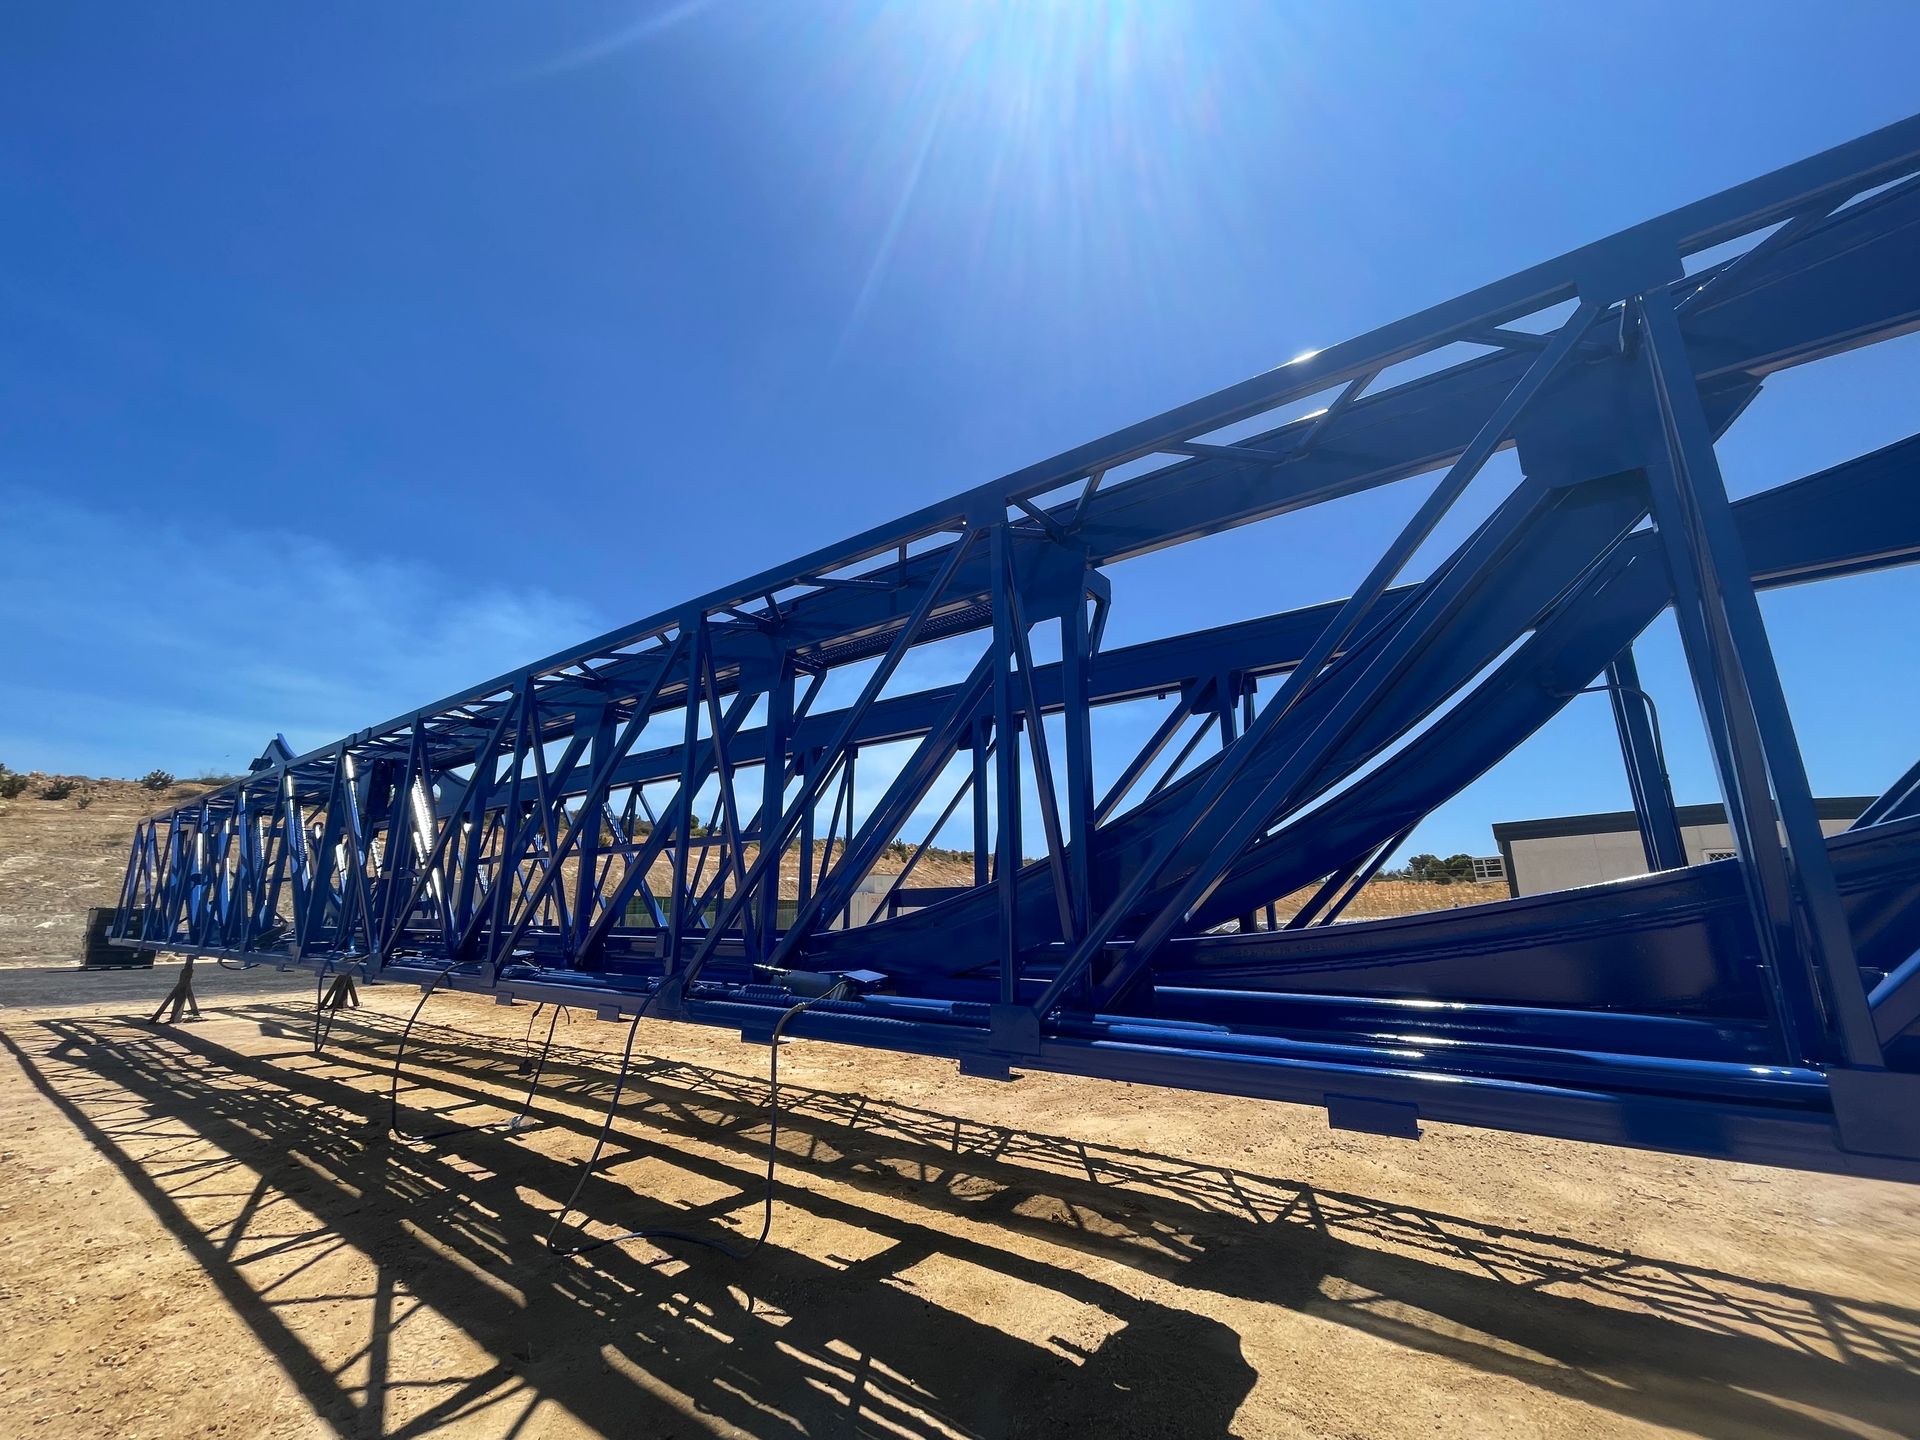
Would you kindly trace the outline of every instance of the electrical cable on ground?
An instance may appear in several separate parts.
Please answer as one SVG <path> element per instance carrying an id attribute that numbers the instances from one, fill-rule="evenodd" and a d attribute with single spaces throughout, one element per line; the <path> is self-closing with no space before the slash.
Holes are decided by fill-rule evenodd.
<path id="1" fill-rule="evenodd" d="M 398 1094 L 403 1062 L 410 1036 L 426 1002 L 460 962 L 456 961 L 442 969 L 424 989 L 402 1031 L 390 1075 L 389 1098 L 389 1132 L 400 1140 L 416 1143 L 431 1142 L 459 1134 L 503 1128 L 512 1131 L 522 1128 L 528 1119 L 553 1042 L 555 1028 L 564 1006 L 554 1006 L 547 1034 L 538 1055 L 528 1089 L 517 1113 L 508 1120 L 459 1125 L 440 1130 L 416 1134 L 403 1130 L 399 1123 Z M 529 1022 L 528 1039 L 538 1013 Z"/>
<path id="2" fill-rule="evenodd" d="M 596 1168 L 612 1130 L 629 1073 L 637 1029 L 658 990 L 646 997 L 630 1024 L 609 1105 L 594 1146 L 563 1208 L 556 1215 L 542 1243 L 554 1254 L 564 1259 L 635 1239 L 678 1240 L 720 1252 L 736 1260 L 747 1260 L 763 1246 L 770 1234 L 776 1186 L 779 1114 L 778 1056 L 783 1030 L 792 1019 L 815 1004 L 844 996 L 851 987 L 843 980 L 819 995 L 808 997 L 785 1010 L 773 1028 L 770 1046 L 768 1119 L 769 1131 L 761 1228 L 752 1242 L 741 1249 L 719 1238 L 668 1228 L 643 1228 L 563 1247 L 554 1242 L 567 1218 L 575 1211 L 579 1195 Z"/>

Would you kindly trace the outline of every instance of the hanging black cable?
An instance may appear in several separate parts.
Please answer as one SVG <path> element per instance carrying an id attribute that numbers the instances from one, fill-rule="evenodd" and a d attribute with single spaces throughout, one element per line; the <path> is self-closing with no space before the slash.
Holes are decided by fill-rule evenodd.
<path id="1" fill-rule="evenodd" d="M 535 1005 L 522 1041 L 522 1055 L 517 1073 L 526 1074 L 530 1070 L 536 1070 L 545 1063 L 546 1051 L 552 1044 L 552 1019 L 546 1045 L 537 1056 L 532 1046 L 531 1035 L 540 1015 L 547 1007 L 547 1002 L 540 1002 Z M 555 1003 L 556 1019 L 564 1019 L 571 1026 L 571 1016 L 569 1008 Z"/>
<path id="2" fill-rule="evenodd" d="M 554 1006 L 545 1040 L 539 1052 L 527 1092 L 518 1111 L 508 1120 L 459 1125 L 440 1130 L 416 1134 L 403 1130 L 399 1123 L 398 1094 L 403 1062 L 410 1036 L 426 1002 L 459 962 L 455 961 L 442 969 L 424 989 L 402 1031 L 390 1076 L 389 1099 L 389 1132 L 401 1140 L 418 1143 L 429 1142 L 464 1133 L 502 1128 L 516 1131 L 524 1125 L 532 1107 L 553 1041 L 555 1028 L 563 1007 Z M 529 1024 L 529 1038 L 538 1011 Z"/>
<path id="3" fill-rule="evenodd" d="M 314 1055 L 319 1056 L 322 1052 L 340 1007 L 336 1005 L 330 1008 L 326 1004 L 325 992 L 326 978 L 333 969 L 333 959 L 329 959 L 321 965 L 316 977 L 316 995 L 312 1031 L 311 1048 Z"/>
<path id="4" fill-rule="evenodd" d="M 562 1248 L 554 1242 L 568 1216 L 574 1212 L 580 1193 L 597 1166 L 613 1126 L 630 1069 L 637 1028 L 659 990 L 647 996 L 631 1022 L 607 1111 L 593 1149 L 563 1207 L 556 1215 L 543 1241 L 550 1251 L 563 1258 L 636 1239 L 677 1240 L 718 1251 L 736 1260 L 747 1260 L 763 1246 L 770 1234 L 776 1186 L 779 1110 L 778 1059 L 782 1033 L 792 1019 L 813 1005 L 845 995 L 851 986 L 843 980 L 820 994 L 801 1000 L 783 1012 L 773 1029 L 770 1046 L 768 1120 L 769 1132 L 761 1226 L 756 1238 L 742 1249 L 716 1237 L 667 1228 L 643 1228 Z"/>

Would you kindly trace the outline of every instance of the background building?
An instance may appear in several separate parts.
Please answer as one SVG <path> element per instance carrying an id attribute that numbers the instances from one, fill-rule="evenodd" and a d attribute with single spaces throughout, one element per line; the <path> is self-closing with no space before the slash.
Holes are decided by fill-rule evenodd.
<path id="1" fill-rule="evenodd" d="M 1494 840 L 1503 857 L 1509 889 L 1516 896 L 1563 890 L 1646 873 L 1648 867 L 1636 818 L 1632 810 L 1604 813 L 1497 823 L 1493 827 Z M 1675 807 L 1688 864 L 1731 857 L 1736 849 L 1723 805 L 1717 803 Z M 1823 832 L 1830 835 L 1846 829 L 1871 804 L 1871 797 L 1817 798 L 1816 810 Z"/>

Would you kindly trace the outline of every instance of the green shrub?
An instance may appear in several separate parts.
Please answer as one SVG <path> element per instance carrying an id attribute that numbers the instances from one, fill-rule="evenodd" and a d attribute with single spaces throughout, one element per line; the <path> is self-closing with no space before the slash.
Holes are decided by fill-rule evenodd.
<path id="1" fill-rule="evenodd" d="M 175 783 L 175 777 L 169 772 L 156 768 L 141 777 L 138 783 L 151 791 L 163 791 L 172 787 Z"/>
<path id="2" fill-rule="evenodd" d="M 16 798 L 23 793 L 27 786 L 27 777 L 13 772 L 0 773 L 0 798 L 11 799 Z"/>
<path id="3" fill-rule="evenodd" d="M 51 801 L 63 800 L 74 794 L 78 788 L 75 781 L 66 777 L 56 777 L 49 780 L 41 791 L 41 798 Z"/>

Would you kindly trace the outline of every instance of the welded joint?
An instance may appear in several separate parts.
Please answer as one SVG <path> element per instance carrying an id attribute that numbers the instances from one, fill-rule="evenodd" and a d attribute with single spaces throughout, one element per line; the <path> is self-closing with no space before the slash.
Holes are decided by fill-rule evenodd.
<path id="1" fill-rule="evenodd" d="M 1589 247 L 1581 256 L 1574 282 L 1581 300 L 1606 308 L 1685 279 L 1684 256 L 1671 237 L 1643 226 L 1612 236 L 1608 242 Z"/>
<path id="2" fill-rule="evenodd" d="M 1023 1003 L 994 1003 L 989 1010 L 989 1045 L 994 1052 L 1004 1055 L 1039 1055 L 1041 1040 L 1041 1016 L 1030 1006 Z"/>
<path id="3" fill-rule="evenodd" d="M 648 1013 L 659 1018 L 676 1019 L 687 1019 L 688 1013 L 685 1005 L 686 975 L 673 973 L 662 980 L 648 1009 Z"/>

